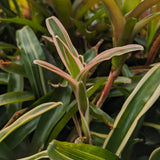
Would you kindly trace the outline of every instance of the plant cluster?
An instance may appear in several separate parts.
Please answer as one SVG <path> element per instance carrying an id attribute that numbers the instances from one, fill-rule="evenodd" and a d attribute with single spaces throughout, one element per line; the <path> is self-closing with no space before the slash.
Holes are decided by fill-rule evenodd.
<path id="1" fill-rule="evenodd" d="M 158 160 L 160 156 L 160 140 L 159 136 L 160 122 L 160 110 L 159 106 L 160 84 L 160 64 L 158 55 L 160 38 L 159 34 L 160 18 L 159 6 L 160 0 L 91 0 L 24 0 L 1 0 L 0 5 L 0 88 L 0 159 L 7 160 L 19 159 L 24 160 L 46 159 L 65 160 L 69 159 L 80 160 Z"/>

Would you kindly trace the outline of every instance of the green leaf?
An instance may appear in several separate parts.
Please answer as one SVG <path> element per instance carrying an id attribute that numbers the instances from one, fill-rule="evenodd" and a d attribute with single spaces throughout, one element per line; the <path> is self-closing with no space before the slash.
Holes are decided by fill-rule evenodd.
<path id="1" fill-rule="evenodd" d="M 17 49 L 17 47 L 12 44 L 1 42 L 0 43 L 0 50 L 6 50 Z"/>
<path id="2" fill-rule="evenodd" d="M 148 16 L 144 18 L 138 22 L 136 24 L 133 30 L 131 36 L 132 41 L 133 39 L 137 33 L 141 31 L 142 28 L 152 20 L 160 16 L 160 12 L 156 12 L 156 13 L 151 14 Z"/>
<path id="3" fill-rule="evenodd" d="M 140 50 L 143 50 L 143 47 L 139 45 L 128 45 L 121 47 L 117 47 L 107 50 L 104 51 L 91 60 L 85 67 L 81 72 L 79 75 L 78 79 L 81 79 L 85 81 L 85 80 L 87 76 L 87 74 L 91 68 L 92 68 L 96 65 L 102 62 L 110 59 L 115 56 L 119 56 L 125 54 L 129 52 Z"/>
<path id="4" fill-rule="evenodd" d="M 23 77 L 17 74 L 9 73 L 8 82 L 8 92 L 23 92 L 24 86 L 24 81 Z M 22 103 L 15 103 L 13 104 L 9 104 L 5 107 L 7 107 L 8 115 L 9 117 L 13 117 L 11 116 L 17 111 L 21 109 Z M 20 63 L 19 61 L 16 63 Z"/>
<path id="5" fill-rule="evenodd" d="M 116 44 L 118 40 L 120 34 L 123 30 L 125 23 L 125 19 L 122 15 L 121 12 L 118 7 L 114 0 L 102 0 L 102 2 L 103 2 L 109 16 L 111 20 L 112 24 L 113 31 L 114 35 L 114 39 L 113 40 L 114 44 Z"/>
<path id="6" fill-rule="evenodd" d="M 3 94 L 0 95 L 0 106 L 2 106 L 8 104 L 17 103 L 27 101 L 34 100 L 35 98 L 33 94 L 29 92 L 25 92 L 27 91 L 23 92 L 10 92 Z"/>
<path id="7" fill-rule="evenodd" d="M 0 145 L 0 159 L 3 160 L 12 160 L 10 159 L 15 160 L 16 158 L 14 156 L 13 152 L 11 150 L 5 143 L 1 142 Z"/>
<path id="8" fill-rule="evenodd" d="M 8 146 L 9 148 L 13 150 L 14 149 L 26 138 L 28 138 L 26 137 L 30 135 L 28 134 L 31 134 L 36 128 L 39 121 L 40 117 L 37 117 L 35 118 L 29 122 L 20 127 L 13 132 L 5 138 L 5 142 Z"/>
<path id="9" fill-rule="evenodd" d="M 73 89 L 73 90 L 77 87 L 77 83 L 70 75 L 66 73 L 62 70 L 55 66 L 47 62 L 39 60 L 34 60 L 34 64 L 36 64 L 40 65 L 40 66 L 45 68 L 59 75 L 65 79 L 69 82 Z"/>
<path id="10" fill-rule="evenodd" d="M 123 2 L 123 6 L 122 10 L 124 14 L 132 10 L 140 3 L 141 3 L 142 0 L 133 0 L 135 1 L 129 0 L 124 0 Z"/>
<path id="11" fill-rule="evenodd" d="M 160 147 L 158 147 L 158 148 L 154 150 L 151 154 L 149 158 L 149 160 L 158 160 L 160 156 Z"/>
<path id="12" fill-rule="evenodd" d="M 159 2 L 160 2 L 160 0 L 151 0 L 153 1 L 149 0 L 145 0 L 143 1 L 136 7 L 130 12 L 126 15 L 126 19 L 131 18 L 129 17 L 133 17 L 137 18 L 148 9 L 151 8 L 151 7 Z"/>
<path id="13" fill-rule="evenodd" d="M 10 62 L 0 61 L 0 68 L 5 71 L 11 73 L 16 73 L 22 75 L 23 77 L 27 77 L 26 74 L 25 70 L 23 65 L 17 64 L 13 62 L 9 61 Z"/>
<path id="14" fill-rule="evenodd" d="M 49 142 L 50 142 L 54 139 L 57 138 L 58 135 L 66 125 L 69 121 L 74 115 L 77 111 L 78 110 L 77 105 L 77 104 L 76 100 L 72 101 L 67 107 L 66 112 L 62 118 L 56 125 L 51 134 L 49 138 Z"/>
<path id="15" fill-rule="evenodd" d="M 90 106 L 91 114 L 95 117 L 102 120 L 103 122 L 107 124 L 112 125 L 114 124 L 114 120 L 106 113 L 104 111 L 97 107 L 93 104 L 90 103 Z"/>
<path id="16" fill-rule="evenodd" d="M 113 128 L 105 141 L 103 147 L 108 149 L 112 152 L 119 156 L 123 150 L 131 136 L 136 127 L 138 122 L 143 115 L 150 109 L 159 96 L 160 82 L 159 80 L 160 76 L 160 64 L 156 64 L 153 68 L 149 70 L 145 76 L 144 76 L 130 95 L 125 102 L 115 121 Z"/>
<path id="17" fill-rule="evenodd" d="M 49 103 L 45 103 L 36 107 L 33 109 L 29 111 L 23 115 L 14 122 L 11 125 L 4 129 L 0 131 L 0 142 L 2 142 L 7 136 L 20 127 L 33 119 L 54 108 L 62 104 L 61 102 L 55 102 L 57 103 L 51 102 Z"/>
<path id="18" fill-rule="evenodd" d="M 5 21 L 9 22 L 14 23 L 25 25 L 27 25 L 34 29 L 34 30 L 39 31 L 48 35 L 49 35 L 49 34 L 46 28 L 42 27 L 41 25 L 34 22 L 30 20 L 23 18 L 0 18 L 1 21 Z"/>
<path id="19" fill-rule="evenodd" d="M 98 2 L 100 1 L 98 0 L 93 0 L 91 1 L 83 1 L 83 5 L 82 3 L 81 7 L 77 6 L 80 8 L 75 16 L 75 19 L 81 19 L 85 14 L 92 6 Z"/>
<path id="20" fill-rule="evenodd" d="M 122 33 L 121 32 L 118 40 L 117 45 L 117 46 L 121 46 L 132 43 L 131 36 L 131 34 L 137 21 L 137 19 L 135 18 L 130 18 L 127 20 Z M 118 70 L 119 73 L 119 70 L 124 63 L 127 57 L 127 55 L 123 55 L 121 56 L 113 57 L 112 60 L 112 66 L 115 73 Z"/>
<path id="21" fill-rule="evenodd" d="M 0 72 L 0 84 L 7 84 L 8 82 L 8 74 L 6 73 Z"/>
<path id="22" fill-rule="evenodd" d="M 35 8 L 39 10 L 37 11 L 40 11 L 44 16 L 48 17 L 52 14 L 50 13 L 49 13 L 47 9 L 43 6 L 44 4 L 41 5 L 37 2 L 33 0 L 28 0 L 28 3 L 33 4 L 31 5 Z"/>
<path id="23" fill-rule="evenodd" d="M 67 87 L 63 88 L 59 88 L 55 89 L 53 93 L 52 92 L 52 96 L 49 101 L 60 101 L 63 103 L 63 107 L 59 107 L 54 109 L 51 111 L 47 112 L 41 116 L 40 120 L 37 127 L 32 139 L 32 143 L 31 152 L 34 153 L 35 153 L 44 145 L 48 138 L 51 132 L 56 125 L 62 118 L 64 115 L 66 111 L 67 106 L 68 108 L 68 104 L 70 101 L 70 99 L 72 91 L 70 87 Z"/>
<path id="24" fill-rule="evenodd" d="M 54 140 L 49 146 L 47 149 L 49 157 L 55 160 L 76 160 L 96 160 L 118 160 L 119 158 L 117 157 L 109 151 L 96 146 L 86 144 L 70 143 L 66 142 L 62 142 Z"/>
<path id="25" fill-rule="evenodd" d="M 41 152 L 40 152 L 31 156 L 19 159 L 16 160 L 38 160 L 44 158 L 48 158 L 48 155 L 46 150 Z"/>
<path id="26" fill-rule="evenodd" d="M 153 41 L 156 36 L 156 32 L 157 32 L 160 25 L 160 20 L 158 16 L 157 18 L 155 18 L 152 20 L 151 21 L 149 24 L 147 31 L 146 42 L 146 46 L 145 44 L 146 48 L 146 54 L 148 52 Z M 159 4 L 157 5 L 150 10 L 150 14 L 153 13 L 160 11 L 159 10 Z"/>
<path id="27" fill-rule="evenodd" d="M 39 66 L 34 65 L 33 62 L 36 59 L 46 60 L 45 54 L 37 38 L 31 28 L 27 26 L 26 26 L 20 30 L 17 31 L 16 36 L 18 45 L 21 51 L 22 58 L 24 63 L 25 70 L 27 74 L 31 85 L 33 90 L 37 97 L 39 97 L 45 94 L 49 91 L 49 86 L 47 83 L 47 74 L 45 70 Z"/>
<path id="28" fill-rule="evenodd" d="M 58 17 L 61 21 L 65 27 L 70 27 L 71 25 L 71 18 L 70 20 L 72 13 L 72 5 L 71 0 L 59 0 L 61 1 L 57 0 L 52 0 L 54 8 L 58 16 Z"/>
<path id="29" fill-rule="evenodd" d="M 76 77 L 83 68 L 83 65 L 79 59 L 79 56 L 77 51 L 74 47 L 71 41 L 67 32 L 59 20 L 55 17 L 51 17 L 46 20 L 46 24 L 49 31 L 53 38 L 53 41 L 55 45 L 59 55 L 63 63 L 73 78 L 77 78 Z"/>

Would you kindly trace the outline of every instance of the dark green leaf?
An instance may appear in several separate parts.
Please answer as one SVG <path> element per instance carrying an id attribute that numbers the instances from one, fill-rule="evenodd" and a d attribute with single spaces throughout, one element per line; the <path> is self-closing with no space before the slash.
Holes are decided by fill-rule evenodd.
<path id="1" fill-rule="evenodd" d="M 29 92 L 7 92 L 9 93 L 1 94 L 0 97 L 0 106 L 2 106 L 8 104 L 21 102 L 28 101 L 36 99 L 35 98 L 33 94 Z"/>

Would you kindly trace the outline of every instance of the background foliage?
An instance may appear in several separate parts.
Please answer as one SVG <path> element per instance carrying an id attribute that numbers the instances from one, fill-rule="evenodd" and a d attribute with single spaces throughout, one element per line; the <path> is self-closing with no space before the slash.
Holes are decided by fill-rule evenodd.
<path id="1" fill-rule="evenodd" d="M 0 159 L 6 160 L 23 159 L 51 159 L 64 160 L 68 158 L 73 159 L 100 159 L 113 160 L 118 159 L 135 160 L 157 160 L 160 154 L 160 117 L 160 103 L 159 98 L 160 88 L 159 41 L 160 10 L 159 0 L 136 0 L 132 1 L 128 0 L 58 0 L 1 0 L 0 5 L 0 116 Z"/>

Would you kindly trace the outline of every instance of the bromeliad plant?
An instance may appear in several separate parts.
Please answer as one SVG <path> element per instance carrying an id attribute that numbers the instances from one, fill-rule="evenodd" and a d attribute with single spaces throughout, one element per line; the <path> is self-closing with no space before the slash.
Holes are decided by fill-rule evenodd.
<path id="1" fill-rule="evenodd" d="M 139 33 L 142 29 L 142 28 L 152 20 L 159 16 L 160 16 L 160 12 L 154 12 L 143 18 L 140 18 L 145 11 L 146 11 L 153 6 L 159 3 L 160 1 L 158 0 L 153 1 L 147 0 L 142 1 L 140 0 L 135 0 L 133 4 L 130 0 L 121 1 L 117 1 L 111 0 L 112 1 L 106 0 L 101 0 L 104 5 L 108 14 L 112 25 L 113 35 L 113 45 L 114 47 L 126 45 L 132 43 L 138 32 Z M 127 58 L 126 54 L 121 56 L 112 58 L 112 68 L 110 72 L 108 80 L 100 97 L 97 103 L 97 106 L 101 107 L 103 104 L 107 96 L 114 81 L 118 76 L 119 75 L 124 64 Z"/>
<path id="2" fill-rule="evenodd" d="M 78 54 L 71 41 L 65 29 L 60 22 L 56 17 L 52 17 L 47 19 L 46 23 L 49 31 L 52 36 L 53 40 L 53 42 L 55 45 L 59 55 L 69 74 L 66 73 L 60 69 L 55 66 L 44 61 L 38 60 L 34 60 L 34 63 L 39 65 L 59 75 L 68 81 L 72 88 L 76 99 L 77 100 L 78 108 L 81 118 L 82 128 L 84 133 L 86 137 L 86 141 L 91 144 L 91 135 L 89 129 L 90 116 L 89 111 L 89 101 L 87 97 L 86 88 L 86 83 L 87 73 L 96 65 L 104 61 L 108 60 L 114 56 L 119 56 L 126 53 L 139 50 L 143 50 L 143 47 L 139 45 L 130 45 L 122 47 L 115 48 L 108 50 L 104 51 L 94 58 L 87 64 L 84 63 L 83 57 Z"/>

